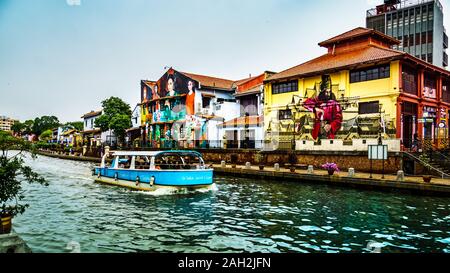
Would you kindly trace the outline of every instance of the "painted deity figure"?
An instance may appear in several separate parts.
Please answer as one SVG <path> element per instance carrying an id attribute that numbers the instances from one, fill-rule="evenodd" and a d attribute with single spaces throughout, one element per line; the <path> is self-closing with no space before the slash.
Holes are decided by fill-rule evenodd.
<path id="1" fill-rule="evenodd" d="M 312 136 L 315 140 L 324 138 L 329 139 L 334 139 L 337 133 L 341 127 L 343 119 L 342 109 L 337 101 L 335 96 L 331 90 L 331 84 L 324 84 L 323 88 L 318 97 L 314 98 L 307 99 L 304 104 L 305 108 L 314 113 L 314 125 L 312 133 Z"/>

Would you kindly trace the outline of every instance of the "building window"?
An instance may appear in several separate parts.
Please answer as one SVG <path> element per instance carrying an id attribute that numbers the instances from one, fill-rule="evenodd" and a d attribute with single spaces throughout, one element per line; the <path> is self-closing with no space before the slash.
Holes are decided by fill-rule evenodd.
<path id="1" fill-rule="evenodd" d="M 408 47 L 409 46 L 408 41 L 408 35 L 404 35 L 406 36 L 403 36 L 403 45 L 404 47 Z"/>
<path id="2" fill-rule="evenodd" d="M 432 31 L 428 31 L 427 35 L 428 39 L 429 40 L 426 42 L 431 43 L 433 42 L 433 32 Z"/>
<path id="3" fill-rule="evenodd" d="M 416 33 L 415 36 L 415 44 L 418 45 L 420 44 L 420 33 Z"/>
<path id="4" fill-rule="evenodd" d="M 442 86 L 442 99 L 445 103 L 446 102 L 450 103 L 450 81 L 446 80 L 444 80 Z"/>
<path id="5" fill-rule="evenodd" d="M 204 108 L 208 109 L 210 106 L 211 99 L 212 98 L 208 97 L 203 96 L 202 99 L 202 108 Z"/>
<path id="6" fill-rule="evenodd" d="M 390 65 L 389 64 L 382 66 L 378 67 L 374 67 L 362 70 L 352 71 L 350 73 L 350 83 L 355 83 L 359 82 L 375 80 L 379 79 L 388 78 L 390 77 Z"/>
<path id="7" fill-rule="evenodd" d="M 416 95 L 417 93 L 417 75 L 414 69 L 408 68 L 410 67 L 403 66 L 402 69 L 403 92 Z"/>
<path id="8" fill-rule="evenodd" d="M 272 84 L 272 94 L 279 94 L 298 91 L 298 81 L 296 80 L 294 81 L 292 81 L 281 83 Z"/>
<path id="9" fill-rule="evenodd" d="M 426 74 L 424 80 L 424 89 L 423 96 L 429 98 L 436 99 L 437 95 L 436 89 L 436 85 L 437 85 L 436 79 L 434 76 Z"/>
<path id="10" fill-rule="evenodd" d="M 409 45 L 412 46 L 414 45 L 414 36 L 415 35 L 411 34 L 409 36 Z"/>
<path id="11" fill-rule="evenodd" d="M 370 102 L 367 102 L 359 103 L 358 113 L 361 114 L 368 114 L 379 113 L 379 101 L 374 101 Z"/>
<path id="12" fill-rule="evenodd" d="M 278 116 L 279 120 L 285 120 L 292 119 L 292 112 L 289 108 L 289 110 L 279 110 Z"/>
<path id="13" fill-rule="evenodd" d="M 90 125 L 92 129 L 93 127 L 94 119 L 89 120 L 92 122 L 90 122 L 91 124 Z"/>

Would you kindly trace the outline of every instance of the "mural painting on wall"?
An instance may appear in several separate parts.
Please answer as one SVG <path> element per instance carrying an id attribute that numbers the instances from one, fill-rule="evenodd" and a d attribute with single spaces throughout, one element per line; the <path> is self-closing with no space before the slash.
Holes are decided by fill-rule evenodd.
<path id="1" fill-rule="evenodd" d="M 188 132 L 188 127 L 195 127 L 196 122 L 192 122 L 195 118 L 195 92 L 199 87 L 199 83 L 183 74 L 170 68 L 158 81 L 151 84 L 144 85 L 142 92 L 142 99 L 147 98 L 148 104 L 148 116 L 147 123 L 151 123 L 149 135 L 149 139 L 154 141 L 165 140 L 179 140 L 183 137 L 185 140 L 194 139 L 193 133 L 192 138 L 188 138 L 189 134 L 182 134 L 181 131 Z"/>
<path id="2" fill-rule="evenodd" d="M 340 130 L 343 119 L 342 109 L 336 99 L 335 95 L 332 91 L 332 86 L 331 77 L 327 75 L 322 76 L 322 81 L 320 85 L 320 92 L 318 96 L 306 100 L 303 105 L 306 109 L 314 114 L 314 123 L 312 132 L 312 136 L 315 140 L 320 139 L 334 139 L 338 131 Z M 296 127 L 299 128 L 298 124 Z"/>
<path id="3" fill-rule="evenodd" d="M 322 75 L 321 82 L 317 83 L 311 88 L 304 90 L 304 98 L 294 104 L 295 112 L 292 111 L 293 118 L 281 120 L 280 118 L 270 121 L 266 139 L 273 141 L 274 137 L 284 141 L 290 141 L 294 135 L 299 136 L 295 139 L 317 141 L 321 139 L 340 139 L 347 140 L 365 138 L 377 138 L 381 130 L 384 137 L 395 138 L 396 134 L 395 117 L 392 117 L 381 109 L 378 101 L 364 103 L 364 107 L 360 107 L 359 97 L 344 97 L 338 85 L 333 85 L 330 75 Z M 341 94 L 338 99 L 337 92 Z M 291 133 L 293 129 L 295 134 Z M 278 133 L 282 134 L 276 137 Z"/>

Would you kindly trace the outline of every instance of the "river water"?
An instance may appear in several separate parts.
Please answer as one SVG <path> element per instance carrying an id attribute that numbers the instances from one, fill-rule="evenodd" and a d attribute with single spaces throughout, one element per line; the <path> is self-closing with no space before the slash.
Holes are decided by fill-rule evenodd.
<path id="1" fill-rule="evenodd" d="M 158 193 L 154 194 L 134 192 L 121 188 L 94 183 L 90 175 L 93 164 L 56 159 L 40 156 L 36 160 L 26 159 L 27 164 L 47 178 L 50 183 L 48 187 L 24 183 L 26 202 L 31 205 L 24 214 L 16 217 L 13 222 L 14 230 L 21 235 L 34 252 L 69 252 L 73 249 L 84 252 L 243 252 L 297 253 L 316 252 L 338 253 L 379 251 L 383 253 L 402 252 L 450 252 L 450 198 L 418 196 L 401 193 L 376 192 L 309 184 L 278 181 L 265 181 L 215 176 L 216 189 L 212 191 L 183 194 Z"/>

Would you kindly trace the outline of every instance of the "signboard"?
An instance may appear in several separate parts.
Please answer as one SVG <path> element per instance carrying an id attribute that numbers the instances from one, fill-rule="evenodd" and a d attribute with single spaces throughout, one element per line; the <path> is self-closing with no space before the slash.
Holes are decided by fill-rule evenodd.
<path id="1" fill-rule="evenodd" d="M 433 119 L 427 118 L 424 118 L 416 120 L 419 122 L 417 123 L 433 123 L 434 121 Z"/>
<path id="2" fill-rule="evenodd" d="M 387 160 L 388 156 L 388 145 L 369 145 L 368 148 L 368 159 L 373 160 Z"/>

